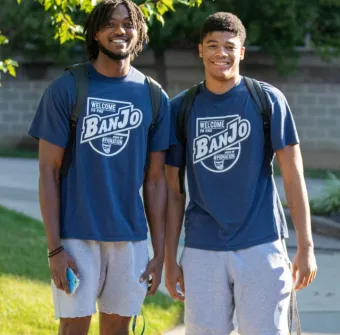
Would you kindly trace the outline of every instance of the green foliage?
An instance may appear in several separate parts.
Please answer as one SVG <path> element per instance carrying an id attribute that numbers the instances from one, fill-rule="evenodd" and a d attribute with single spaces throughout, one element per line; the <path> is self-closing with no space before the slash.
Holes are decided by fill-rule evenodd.
<path id="1" fill-rule="evenodd" d="M 8 39 L 0 33 L 0 45 L 11 42 L 11 47 L 1 53 L 0 59 L 8 54 L 15 54 L 18 50 L 25 53 L 25 59 L 46 59 L 50 58 L 57 62 L 62 62 L 69 58 L 70 54 L 76 50 L 81 50 L 81 44 L 76 42 L 83 39 L 82 35 L 83 29 L 82 24 L 86 16 L 100 0 L 17 0 L 18 4 L 10 0 L 3 0 L 2 9 L 0 15 L 0 24 L 6 21 L 6 35 Z M 157 21 L 164 25 L 164 16 L 169 10 L 173 12 L 178 5 L 189 7 L 199 6 L 203 0 L 145 0 L 141 1 L 136 1 L 151 25 Z M 15 75 L 15 67 L 19 65 L 10 58 L 0 62 L 0 71 Z M 59 45 L 63 45 L 62 49 Z"/>
<path id="2" fill-rule="evenodd" d="M 340 213 L 340 180 L 333 174 L 329 172 L 329 180 L 326 181 L 325 195 L 310 202 L 311 210 L 312 214 L 321 215 L 327 215 L 327 216 Z"/>
<path id="3" fill-rule="evenodd" d="M 16 76 L 16 69 L 14 68 L 18 67 L 18 63 L 17 62 L 10 59 L 6 59 L 3 61 L 0 60 L 0 87 L 1 85 L 1 72 L 8 73 L 13 76 Z M 7 44 L 8 42 L 8 40 L 6 36 L 2 35 L 1 30 L 0 32 L 0 45 Z"/>
<path id="4" fill-rule="evenodd" d="M 305 0 L 259 0 L 255 2 L 246 0 L 133 0 L 139 5 L 149 22 L 150 47 L 158 54 L 162 54 L 168 47 L 193 48 L 198 43 L 200 26 L 208 14 L 218 11 L 228 11 L 234 13 L 241 18 L 247 29 L 247 45 L 256 45 L 275 58 L 278 70 L 282 74 L 294 73 L 297 64 L 298 54 L 296 47 L 311 48 L 315 49 L 322 58 L 327 61 L 340 54 L 340 0 L 310 0 L 307 7 Z M 0 16 L 0 26 L 10 42 L 1 54 L 0 59 L 10 58 L 18 50 L 25 53 L 25 58 L 36 59 L 42 55 L 58 62 L 67 59 L 74 55 L 76 50 L 82 50 L 82 24 L 86 15 L 99 0 L 21 0 L 20 6 L 13 0 L 3 0 Z M 0 45 L 4 39 L 0 36 Z"/>

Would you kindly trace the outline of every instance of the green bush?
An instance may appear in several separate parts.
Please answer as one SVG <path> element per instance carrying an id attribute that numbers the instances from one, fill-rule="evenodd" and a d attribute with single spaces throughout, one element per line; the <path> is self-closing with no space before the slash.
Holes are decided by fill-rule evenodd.
<path id="1" fill-rule="evenodd" d="M 325 195 L 316 199 L 310 201 L 311 210 L 312 214 L 320 215 L 324 215 L 331 216 L 329 215 L 340 213 L 340 181 L 333 173 L 328 173 L 330 179 L 326 180 Z"/>

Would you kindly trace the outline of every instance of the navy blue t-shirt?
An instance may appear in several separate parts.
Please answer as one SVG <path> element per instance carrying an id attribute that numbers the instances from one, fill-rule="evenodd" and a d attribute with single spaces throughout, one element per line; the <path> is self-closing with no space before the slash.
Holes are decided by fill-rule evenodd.
<path id="1" fill-rule="evenodd" d="M 186 164 L 190 200 L 185 217 L 185 243 L 186 247 L 220 251 L 237 250 L 273 241 L 289 235 L 282 207 L 273 179 L 264 169 L 264 135 L 262 118 L 242 78 L 240 83 L 224 94 L 216 95 L 206 89 L 205 85 L 201 84 L 200 91 L 195 100 L 188 120 L 187 131 Z M 278 150 L 290 145 L 299 143 L 295 125 L 287 102 L 283 94 L 277 89 L 265 83 L 262 83 L 272 109 L 271 130 L 272 149 Z M 182 161 L 183 147 L 179 141 L 169 149 L 167 155 L 167 165 L 179 167 Z M 171 104 L 174 121 L 177 119 L 180 104 L 186 92 L 186 90 L 173 99 Z"/>
<path id="2" fill-rule="evenodd" d="M 168 149 L 169 145 L 171 120 L 170 103 L 167 95 L 163 91 L 161 107 L 153 131 L 148 134 L 152 119 L 152 111 L 149 87 L 143 74 L 132 67 L 127 75 L 121 78 L 113 78 L 102 75 L 89 62 L 89 89 L 87 98 L 77 124 L 76 146 L 68 175 L 61 181 L 61 207 L 60 230 L 61 238 L 70 238 L 105 241 L 134 241 L 147 239 L 147 227 L 143 204 L 139 192 L 143 183 L 147 151 L 156 152 Z M 75 82 L 73 77 L 68 71 L 53 82 L 44 93 L 29 132 L 31 136 L 45 140 L 65 149 L 69 136 L 69 119 L 76 100 Z"/>

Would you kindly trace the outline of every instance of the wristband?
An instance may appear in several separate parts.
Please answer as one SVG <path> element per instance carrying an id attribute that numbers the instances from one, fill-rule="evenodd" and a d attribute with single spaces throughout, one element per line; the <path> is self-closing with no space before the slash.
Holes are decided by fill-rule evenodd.
<path id="1" fill-rule="evenodd" d="M 54 250 L 48 253 L 48 258 L 50 258 L 58 254 L 62 251 L 64 250 L 64 246 L 62 244 L 61 246 Z"/>

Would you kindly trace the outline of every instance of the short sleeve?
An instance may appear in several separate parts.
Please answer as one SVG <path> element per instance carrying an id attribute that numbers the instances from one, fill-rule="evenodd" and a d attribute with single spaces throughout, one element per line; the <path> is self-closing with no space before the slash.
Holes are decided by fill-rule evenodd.
<path id="1" fill-rule="evenodd" d="M 171 115 L 172 127 L 174 135 L 173 136 L 174 140 L 172 144 L 167 151 L 166 158 L 166 164 L 170 166 L 179 167 L 182 165 L 183 161 L 183 155 L 187 153 L 184 152 L 185 149 L 182 144 L 180 140 L 176 137 L 177 129 L 177 118 L 178 116 L 180 103 L 182 99 L 183 95 L 180 95 L 182 96 L 176 97 L 171 101 Z"/>
<path id="2" fill-rule="evenodd" d="M 45 140 L 60 147 L 64 148 L 66 147 L 69 135 L 69 119 L 72 111 L 72 107 L 75 101 L 75 85 L 73 77 L 69 74 L 65 74 L 53 82 L 45 91 L 41 99 L 28 133 L 32 137 Z"/>
<path id="3" fill-rule="evenodd" d="M 159 113 L 158 113 L 154 128 L 149 135 L 148 140 L 148 146 L 150 152 L 155 152 L 167 150 L 172 140 L 172 133 L 171 129 L 172 125 L 170 111 L 170 102 L 168 97 L 164 91 L 162 93 L 162 101 Z"/>
<path id="4" fill-rule="evenodd" d="M 271 136 L 272 146 L 274 151 L 282 149 L 288 145 L 293 145 L 299 143 L 299 139 L 292 113 L 285 97 L 279 90 L 276 90 L 275 95 L 276 96 L 273 100 L 272 105 L 271 132 Z"/>

